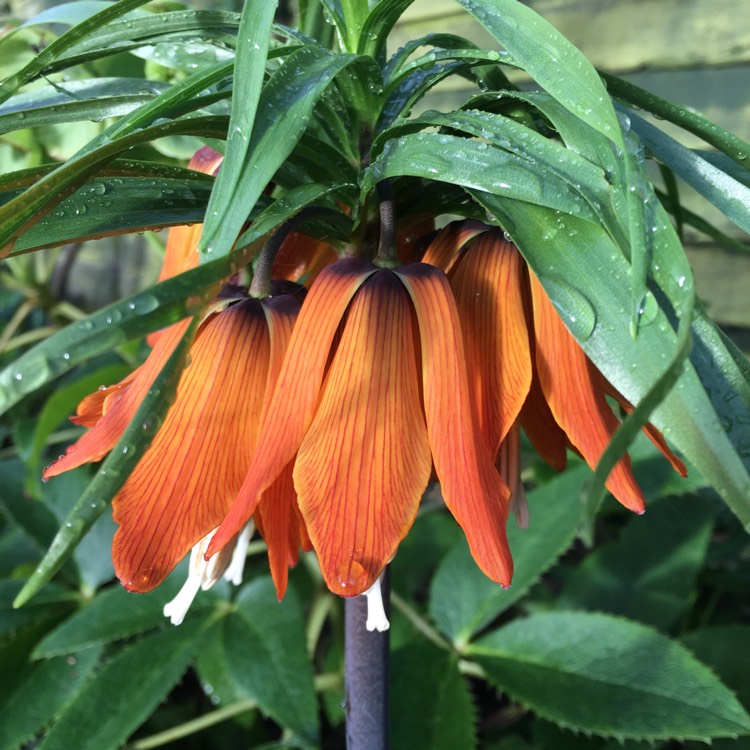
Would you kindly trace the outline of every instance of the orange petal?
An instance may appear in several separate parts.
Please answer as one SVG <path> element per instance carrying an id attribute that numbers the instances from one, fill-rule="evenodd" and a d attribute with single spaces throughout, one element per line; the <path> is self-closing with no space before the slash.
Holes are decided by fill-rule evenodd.
<path id="1" fill-rule="evenodd" d="M 648 423 L 643 427 L 643 432 L 660 451 L 674 468 L 681 476 L 686 477 L 688 473 L 687 468 L 682 460 L 673 453 L 661 432 L 652 423 Z M 604 392 L 618 402 L 618 403 L 627 414 L 630 414 L 634 409 L 633 405 L 609 383 L 593 363 L 589 361 L 589 366 L 593 379 L 599 383 Z"/>
<path id="2" fill-rule="evenodd" d="M 118 383 L 107 387 L 102 386 L 100 389 L 85 397 L 78 405 L 75 417 L 71 417 L 70 421 L 78 425 L 89 427 L 93 427 L 112 405 L 115 399 L 110 398 L 129 385 L 139 372 L 139 367 Z"/>
<path id="3" fill-rule="evenodd" d="M 411 304 L 402 285 L 391 271 L 381 269 L 362 285 L 352 301 L 339 344 L 327 375 L 320 404 L 300 447 L 293 474 L 301 509 L 328 589 L 342 596 L 354 596 L 370 589 L 412 525 L 431 471 L 431 456 L 419 393 L 419 376 L 415 362 Z"/>
<path id="4" fill-rule="evenodd" d="M 569 442 L 567 436 L 556 422 L 543 393 L 539 381 L 538 374 L 534 373 L 529 393 L 519 416 L 519 422 L 539 456 L 555 470 L 560 471 L 565 469 L 567 461 L 567 448 Z"/>
<path id="5" fill-rule="evenodd" d="M 508 510 L 509 491 L 497 472 L 473 419 L 458 312 L 447 279 L 441 271 L 424 264 L 412 264 L 396 271 L 410 293 L 417 316 L 421 341 L 424 406 L 429 439 L 435 468 L 446 504 L 464 531 L 475 561 L 487 576 L 503 585 L 509 585 L 512 575 L 512 561 L 507 542 L 505 526 Z"/>
<path id="6" fill-rule="evenodd" d="M 295 455 L 313 416 L 319 400 L 322 382 L 336 332 L 352 297 L 364 280 L 376 270 L 374 266 L 354 258 L 345 258 L 325 268 L 311 288 L 298 317 L 267 412 L 263 420 L 257 452 L 233 507 L 214 536 L 207 552 L 207 558 L 223 547 L 253 514 L 261 494 L 276 478 Z"/>
<path id="7" fill-rule="evenodd" d="M 480 430 L 491 455 L 496 456 L 501 443 L 518 415 L 530 389 L 532 374 L 531 354 L 522 291 L 526 284 L 525 265 L 517 249 L 505 240 L 501 232 L 493 229 L 482 234 L 463 252 L 459 263 L 455 265 L 451 279 L 462 328 L 471 393 Z"/>
<path id="8" fill-rule="evenodd" d="M 258 526 L 268 546 L 269 565 L 279 601 L 284 597 L 288 583 L 288 570 L 290 566 L 296 564 L 300 542 L 298 525 L 294 507 L 297 503 L 292 477 L 292 464 L 289 463 L 274 482 L 263 494 L 255 514 L 260 517 Z"/>
<path id="9" fill-rule="evenodd" d="M 565 326 L 539 281 L 532 274 L 530 279 L 533 299 L 533 309 L 536 340 L 536 365 L 542 390 L 556 421 L 565 432 L 571 442 L 591 467 L 595 468 L 611 437 L 620 424 L 606 401 L 604 392 L 592 378 L 585 353 Z M 637 512 L 644 512 L 643 494 L 632 473 L 629 456 L 624 456 L 615 466 L 605 484 L 612 494 L 626 507 Z"/>
<path id="10" fill-rule="evenodd" d="M 191 364 L 183 373 L 177 390 L 176 399 L 155 439 L 114 501 L 114 519 L 120 525 L 112 546 L 116 573 L 126 588 L 136 591 L 147 591 L 158 585 L 198 540 L 217 527 L 229 509 L 241 485 L 252 455 L 263 405 L 270 345 L 266 322 L 260 303 L 256 300 L 247 300 L 208 319 L 201 327 L 201 333 L 191 348 Z"/>
<path id="11" fill-rule="evenodd" d="M 472 239 L 483 232 L 487 231 L 488 227 L 480 222 L 472 221 L 453 221 L 440 230 L 428 247 L 422 259 L 423 263 L 429 264 L 449 273 L 458 259 L 459 252 L 464 245 Z"/>
<path id="12" fill-rule="evenodd" d="M 201 235 L 203 224 L 197 224 L 172 227 L 169 231 L 162 269 L 158 278 L 159 282 L 196 267 L 199 265 L 198 243 Z M 188 164 L 188 169 L 208 174 L 216 173 L 223 160 L 223 156 L 209 147 L 205 147 L 198 150 Z"/>
<path id="13" fill-rule="evenodd" d="M 336 261 L 338 257 L 332 246 L 326 243 L 296 232 L 291 232 L 283 242 L 274 261 L 272 274 L 274 278 L 303 283 L 309 288 L 324 267 Z"/>
<path id="14" fill-rule="evenodd" d="M 100 460 L 114 447 L 130 423 L 147 392 L 186 331 L 191 319 L 188 318 L 169 327 L 160 338 L 155 347 L 142 366 L 137 369 L 127 388 L 122 388 L 107 394 L 105 413 L 88 432 L 83 435 L 76 443 L 68 448 L 65 455 L 44 470 L 43 478 L 46 479 L 87 463 Z"/>

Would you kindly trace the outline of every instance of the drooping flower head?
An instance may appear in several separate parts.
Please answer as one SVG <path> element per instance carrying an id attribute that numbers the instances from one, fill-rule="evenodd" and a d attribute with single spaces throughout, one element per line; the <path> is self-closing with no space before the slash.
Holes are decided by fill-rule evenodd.
<path id="1" fill-rule="evenodd" d="M 456 298 L 466 349 L 474 408 L 485 443 L 500 462 L 505 461 L 504 474 L 518 472 L 507 465 L 508 449 L 515 450 L 518 426 L 522 426 L 542 458 L 559 471 L 565 467 L 567 448 L 575 449 L 594 469 L 620 422 L 605 398 L 612 395 L 626 409 L 632 409 L 591 362 L 564 323 L 545 291 L 516 248 L 499 231 L 476 222 L 455 222 L 441 231 L 428 248 L 423 260 L 446 270 Z M 644 511 L 644 498 L 632 472 L 627 454 L 618 462 L 606 481 L 607 488 L 626 507 L 637 512 Z M 685 475 L 685 465 L 667 448 L 662 436 L 651 424 L 644 430 L 680 474 Z"/>
<path id="2" fill-rule="evenodd" d="M 496 471 L 473 418 L 459 320 L 447 279 L 441 271 L 421 263 L 391 271 L 351 257 L 325 268 L 312 286 L 293 331 L 268 410 L 263 418 L 255 457 L 235 503 L 210 544 L 207 557 L 224 547 L 253 514 L 264 491 L 291 462 L 300 510 L 329 590 L 343 596 L 354 596 L 370 589 L 410 528 L 434 465 L 446 504 L 466 534 L 474 559 L 490 578 L 508 586 L 513 569 L 505 534 L 509 492 Z"/>
<path id="3" fill-rule="evenodd" d="M 262 412 L 271 390 L 299 307 L 299 299 L 293 295 L 277 295 L 264 300 L 246 299 L 208 317 L 201 325 L 190 350 L 190 363 L 181 376 L 173 404 L 151 444 L 113 501 L 113 518 L 119 526 L 113 542 L 113 559 L 116 573 L 126 589 L 145 592 L 157 586 L 194 545 L 219 526 L 235 500 L 253 456 Z M 99 458 L 112 450 L 186 328 L 185 321 L 166 330 L 143 365 L 120 384 L 85 399 L 80 410 L 91 427 L 65 455 L 45 471 L 45 479 Z M 295 561 L 301 539 L 290 472 L 282 473 L 267 489 L 257 510 L 258 524 L 268 542 L 270 566 L 280 593 L 286 588 L 287 566 Z"/>

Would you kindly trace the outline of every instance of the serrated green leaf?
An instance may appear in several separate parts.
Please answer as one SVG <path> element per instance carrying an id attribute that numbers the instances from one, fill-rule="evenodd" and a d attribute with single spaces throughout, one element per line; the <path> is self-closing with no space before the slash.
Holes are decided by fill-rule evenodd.
<path id="1" fill-rule="evenodd" d="M 474 709 L 467 685 L 458 668 L 457 654 L 440 649 L 426 641 L 409 643 L 392 654 L 392 664 L 390 676 L 391 692 L 390 699 L 391 705 L 393 750 L 412 750 L 419 747 L 433 750 L 471 750 L 476 744 L 474 729 Z"/>
<path id="2" fill-rule="evenodd" d="M 197 656 L 194 666 L 201 682 L 201 686 L 205 694 L 210 696 L 211 702 L 221 705 L 227 705 L 243 700 L 247 700 L 229 672 L 229 664 L 232 658 L 225 648 L 225 634 L 226 618 L 222 618 L 203 637 L 200 651 Z"/>
<path id="3" fill-rule="evenodd" d="M 728 687 L 735 691 L 739 699 L 746 708 L 750 707 L 750 654 L 746 646 L 750 638 L 750 626 L 743 624 L 732 624 L 730 625 L 716 625 L 689 632 L 680 638 L 681 642 L 701 661 L 715 670 Z"/>
<path id="4" fill-rule="evenodd" d="M 180 566 L 167 580 L 154 590 L 146 594 L 134 594 L 117 585 L 101 592 L 88 604 L 61 623 L 39 642 L 33 652 L 33 658 L 48 658 L 110 643 L 149 631 L 157 627 L 166 626 L 167 622 L 163 614 L 163 606 L 177 594 L 185 576 L 184 566 Z M 216 598 L 202 593 L 195 600 L 191 608 L 191 617 L 214 607 Z"/>
<path id="5" fill-rule="evenodd" d="M 83 750 L 116 750 L 144 721 L 164 698 L 188 667 L 210 622 L 206 620 L 188 623 L 143 638 L 121 652 L 105 665 L 74 698 L 39 746 L 40 750 L 69 750 L 73 747 Z"/>
<path id="6" fill-rule="evenodd" d="M 680 644 L 643 625 L 601 614 L 587 613 L 545 613 L 518 620 L 488 635 L 470 647 L 470 653 L 482 666 L 494 684 L 540 716 L 567 727 L 606 736 L 654 740 L 670 738 L 703 739 L 750 733 L 750 718 L 730 691 Z"/>
<path id="7" fill-rule="evenodd" d="M 663 629 L 669 628 L 683 613 L 690 602 L 696 577 L 703 564 L 713 527 L 714 508 L 696 496 L 685 495 L 675 498 L 667 498 L 650 505 L 644 518 L 632 518 L 616 541 L 601 547 L 587 557 L 575 571 L 565 575 L 563 590 L 554 604 L 559 609 L 585 609 L 621 615 Z"/>
<path id="8" fill-rule="evenodd" d="M 438 569 L 432 583 L 430 594 L 430 613 L 440 629 L 460 648 L 464 648 L 469 639 L 520 598 L 539 577 L 573 543 L 581 514 L 581 496 L 583 485 L 592 477 L 587 467 L 581 466 L 568 470 L 529 493 L 528 498 L 531 520 L 528 529 L 520 529 L 513 523 L 508 524 L 508 537 L 515 569 L 511 588 L 504 589 L 485 577 L 475 564 L 463 539 L 445 558 Z"/>
<path id="9" fill-rule="evenodd" d="M 318 734 L 318 720 L 312 670 L 305 646 L 304 621 L 293 591 L 289 589 L 282 603 L 278 601 L 271 578 L 265 577 L 256 580 L 243 588 L 236 600 L 236 609 L 227 619 L 225 625 L 225 646 L 228 656 L 228 672 L 243 695 L 255 700 L 260 708 L 280 724 L 311 742 L 316 741 Z"/>
<path id="10" fill-rule="evenodd" d="M 14 750 L 28 740 L 45 725 L 49 724 L 78 691 L 98 662 L 102 650 L 94 648 L 67 656 L 54 658 L 35 665 L 29 671 L 9 699 L 0 709 L 0 746 L 6 750 Z"/>

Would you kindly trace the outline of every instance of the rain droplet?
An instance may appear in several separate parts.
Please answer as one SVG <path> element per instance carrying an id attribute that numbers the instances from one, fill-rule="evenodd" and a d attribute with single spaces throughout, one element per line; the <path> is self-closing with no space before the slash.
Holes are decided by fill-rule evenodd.
<path id="1" fill-rule="evenodd" d="M 580 342 L 586 341 L 593 333 L 596 323 L 596 314 L 594 308 L 584 294 L 559 277 L 544 276 L 540 278 L 547 293 L 561 318 L 568 328 Z"/>

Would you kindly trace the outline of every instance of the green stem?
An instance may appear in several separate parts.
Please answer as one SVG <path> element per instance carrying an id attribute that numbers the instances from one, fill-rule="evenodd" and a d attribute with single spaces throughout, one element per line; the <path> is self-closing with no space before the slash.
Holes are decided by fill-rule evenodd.
<path id="1" fill-rule="evenodd" d="M 402 598 L 394 592 L 391 592 L 391 604 L 407 618 L 413 626 L 429 640 L 440 648 L 446 650 L 452 650 L 451 644 L 445 639 L 415 610 Z"/>
<path id="2" fill-rule="evenodd" d="M 256 708 L 256 703 L 250 699 L 244 699 L 237 702 L 211 712 L 207 714 L 164 731 L 136 741 L 129 746 L 130 750 L 151 750 L 200 731 Z"/>

